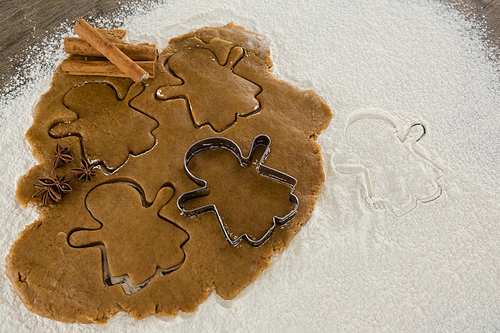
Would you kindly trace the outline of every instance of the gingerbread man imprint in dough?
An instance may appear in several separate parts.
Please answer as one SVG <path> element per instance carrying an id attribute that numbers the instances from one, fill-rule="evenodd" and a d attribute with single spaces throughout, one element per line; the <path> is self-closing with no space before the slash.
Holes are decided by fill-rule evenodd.
<path id="1" fill-rule="evenodd" d="M 70 136 L 76 136 L 80 138 L 83 153 L 90 162 L 99 161 L 106 170 L 115 170 L 125 163 L 130 154 L 138 155 L 147 151 L 153 147 L 156 141 L 151 132 L 158 127 L 158 122 L 152 118 L 130 106 L 130 101 L 142 92 L 143 86 L 139 84 L 131 86 L 126 96 L 123 100 L 118 99 L 117 90 L 111 85 L 93 82 L 74 87 L 66 93 L 63 99 L 63 104 L 77 115 L 77 120 L 57 123 L 50 129 L 49 135 L 55 138 L 60 138 Z"/>
<path id="2" fill-rule="evenodd" d="M 246 116 L 260 111 L 260 103 L 255 97 L 262 91 L 259 86 L 234 73 L 233 69 L 245 55 L 244 49 L 240 47 L 233 47 L 229 53 L 225 64 L 221 65 L 216 56 L 211 50 L 203 48 L 188 49 L 177 53 L 169 57 L 165 65 L 176 76 L 182 80 L 183 84 L 164 86 L 157 89 L 156 96 L 161 100 L 167 100 L 175 98 L 186 98 L 189 104 L 192 120 L 197 128 L 208 124 L 217 132 L 223 131 L 236 122 L 238 116 Z"/>
<path id="3" fill-rule="evenodd" d="M 185 257 L 182 247 L 187 241 L 189 236 L 185 231 L 172 222 L 159 217 L 158 211 L 172 198 L 174 191 L 171 187 L 164 187 L 159 191 L 153 203 L 147 203 L 140 187 L 132 183 L 115 182 L 101 184 L 90 191 L 85 200 L 86 207 L 94 219 L 100 223 L 101 227 L 97 229 L 85 229 L 73 231 L 70 235 L 68 241 L 72 247 L 86 247 L 93 246 L 101 248 L 104 266 L 104 280 L 109 285 L 122 284 L 125 292 L 129 294 L 134 293 L 148 285 L 154 278 L 156 274 L 163 276 L 179 268 Z M 104 200 L 107 204 L 103 205 Z"/>

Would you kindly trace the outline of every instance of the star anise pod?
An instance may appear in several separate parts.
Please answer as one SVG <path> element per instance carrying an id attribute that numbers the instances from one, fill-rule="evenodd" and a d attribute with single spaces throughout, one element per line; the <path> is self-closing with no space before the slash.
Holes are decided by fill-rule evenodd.
<path id="1" fill-rule="evenodd" d="M 43 202 L 43 206 L 48 206 L 52 200 L 54 202 L 59 202 L 61 199 L 61 195 L 53 188 L 44 183 L 44 179 L 38 179 L 41 184 L 37 184 L 33 185 L 37 188 L 37 192 L 33 195 L 34 198 L 37 197 L 41 196 Z"/>
<path id="2" fill-rule="evenodd" d="M 54 179 L 52 179 L 48 178 L 54 183 L 51 186 L 56 188 L 61 195 L 69 192 L 73 190 L 69 184 L 69 181 L 67 181 L 65 180 L 65 176 L 59 178 L 57 175 Z"/>
<path id="3" fill-rule="evenodd" d="M 37 192 L 32 197 L 37 197 L 42 196 L 43 206 L 48 206 L 51 201 L 55 202 L 59 202 L 62 198 L 62 194 L 72 191 L 71 187 L 66 180 L 64 176 L 60 178 L 57 176 L 54 178 L 39 178 L 39 184 L 33 185 L 37 188 Z"/>
<path id="4" fill-rule="evenodd" d="M 89 165 L 89 164 L 85 159 L 81 158 L 80 164 L 79 168 L 71 169 L 70 171 L 74 173 L 78 178 L 80 180 L 85 179 L 89 181 L 95 176 L 95 172 L 94 170 L 95 166 Z"/>
<path id="5" fill-rule="evenodd" d="M 58 144 L 56 144 L 55 151 L 53 166 L 53 170 L 63 166 L 68 163 L 72 162 L 73 158 L 70 152 L 69 148 L 65 147 L 64 148 L 62 147 Z"/>

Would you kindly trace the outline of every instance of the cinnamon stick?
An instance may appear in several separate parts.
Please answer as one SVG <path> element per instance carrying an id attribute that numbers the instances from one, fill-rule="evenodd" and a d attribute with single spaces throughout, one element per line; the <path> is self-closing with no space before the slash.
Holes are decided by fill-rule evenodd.
<path id="1" fill-rule="evenodd" d="M 107 58 L 126 75 L 136 82 L 140 82 L 150 77 L 149 74 L 131 59 L 121 51 L 111 42 L 107 39 L 95 29 L 88 24 L 84 19 L 81 19 L 76 22 L 74 29 L 75 33 L 77 34 L 86 41 L 94 48 Z"/>
<path id="2" fill-rule="evenodd" d="M 64 72 L 71 75 L 89 75 L 100 76 L 123 77 L 128 77 L 128 75 L 123 72 L 116 66 L 108 61 L 99 61 L 77 60 L 73 60 L 67 59 L 62 62 L 61 66 Z M 137 61 L 135 63 L 149 74 L 152 79 L 155 75 L 155 61 Z"/>
<path id="3" fill-rule="evenodd" d="M 146 61 L 152 61 L 156 60 L 157 55 L 157 51 L 156 47 L 149 45 L 134 45 L 122 43 L 112 43 L 126 55 L 133 60 Z M 77 55 L 99 57 L 103 57 L 103 55 L 84 40 L 80 38 L 72 37 L 66 37 L 64 41 L 64 49 L 67 54 L 72 54 Z"/>

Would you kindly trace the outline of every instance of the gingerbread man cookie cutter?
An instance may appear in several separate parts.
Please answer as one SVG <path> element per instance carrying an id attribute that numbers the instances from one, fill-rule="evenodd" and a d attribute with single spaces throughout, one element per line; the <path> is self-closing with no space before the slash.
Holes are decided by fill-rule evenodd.
<path id="1" fill-rule="evenodd" d="M 299 199 L 293 193 L 296 187 L 297 181 L 294 177 L 279 171 L 263 165 L 270 151 L 270 147 L 271 139 L 266 135 L 259 135 L 254 138 L 248 157 L 244 157 L 238 145 L 232 140 L 222 137 L 215 137 L 204 139 L 195 143 L 186 151 L 184 159 L 184 169 L 189 178 L 201 187 L 201 188 L 183 193 L 177 200 L 177 205 L 183 216 L 192 217 L 208 212 L 214 212 L 228 242 L 233 246 L 237 246 L 243 240 L 247 240 L 251 246 L 258 247 L 268 241 L 277 225 L 284 225 L 294 217 L 297 211 L 299 204 Z M 249 235 L 245 233 L 233 238 L 230 235 L 221 217 L 217 208 L 214 204 L 207 205 L 193 209 L 185 209 L 185 203 L 189 200 L 200 197 L 210 195 L 210 190 L 206 181 L 195 176 L 191 172 L 188 167 L 189 161 L 198 153 L 205 150 L 214 149 L 225 149 L 229 151 L 238 159 L 240 166 L 247 168 L 252 164 L 251 160 L 256 148 L 260 146 L 264 146 L 265 150 L 256 166 L 257 173 L 264 177 L 291 187 L 289 194 L 288 199 L 293 205 L 293 209 L 283 217 L 274 216 L 272 225 L 262 237 L 258 239 L 252 239 Z"/>
<path id="2" fill-rule="evenodd" d="M 113 276 L 111 273 L 106 249 L 104 244 L 98 244 L 94 246 L 101 250 L 101 258 L 102 256 L 104 283 L 108 286 L 121 285 L 125 294 L 132 295 L 138 292 L 146 287 L 152 283 L 155 279 L 157 275 L 161 276 L 165 276 L 171 273 L 180 268 L 183 262 L 171 268 L 167 269 L 162 269 L 158 267 L 154 275 L 150 278 L 143 282 L 138 284 L 134 284 L 129 276 L 126 274 L 118 276 Z"/>

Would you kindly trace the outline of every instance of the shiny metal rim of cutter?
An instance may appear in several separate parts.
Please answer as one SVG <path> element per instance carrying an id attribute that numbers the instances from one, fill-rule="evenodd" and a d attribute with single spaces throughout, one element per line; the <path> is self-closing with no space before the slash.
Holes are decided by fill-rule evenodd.
<path id="1" fill-rule="evenodd" d="M 215 213 L 221 227 L 227 240 L 232 246 L 236 246 L 245 238 L 253 247 L 258 247 L 268 241 L 277 225 L 284 225 L 294 217 L 297 211 L 299 204 L 299 200 L 293 193 L 297 183 L 296 179 L 284 173 L 263 165 L 270 151 L 270 147 L 271 139 L 266 135 L 259 135 L 254 138 L 251 149 L 247 157 L 244 157 L 238 145 L 232 140 L 222 137 L 214 137 L 201 140 L 195 143 L 186 151 L 184 159 L 184 169 L 186 173 L 194 182 L 198 184 L 201 188 L 184 193 L 177 199 L 177 205 L 182 215 L 190 217 L 196 216 L 211 211 Z M 255 150 L 259 146 L 265 146 L 265 151 L 256 166 L 256 171 L 261 175 L 274 181 L 287 185 L 291 188 L 288 199 L 293 205 L 293 210 L 283 217 L 273 216 L 273 226 L 259 239 L 255 240 L 245 233 L 233 239 L 230 235 L 224 224 L 216 206 L 212 204 L 189 210 L 184 209 L 185 202 L 196 197 L 207 196 L 210 192 L 208 185 L 206 181 L 195 176 L 189 171 L 188 164 L 192 157 L 202 151 L 212 149 L 226 149 L 233 153 L 242 167 L 249 167 Z"/>

